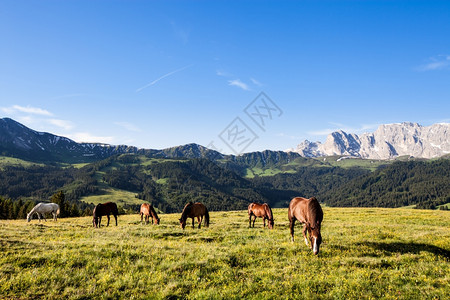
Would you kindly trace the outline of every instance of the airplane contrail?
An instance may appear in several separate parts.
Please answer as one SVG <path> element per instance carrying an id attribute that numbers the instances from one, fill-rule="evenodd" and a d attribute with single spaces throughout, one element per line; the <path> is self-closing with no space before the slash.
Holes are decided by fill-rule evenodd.
<path id="1" fill-rule="evenodd" d="M 167 77 L 184 70 L 188 68 L 193 66 L 193 64 L 189 64 L 191 65 L 188 65 L 170 72 L 158 78 L 153 81 L 142 87 L 137 89 L 136 92 L 137 93 L 143 90 L 148 87 L 152 86 L 153 85 L 159 81 Z"/>

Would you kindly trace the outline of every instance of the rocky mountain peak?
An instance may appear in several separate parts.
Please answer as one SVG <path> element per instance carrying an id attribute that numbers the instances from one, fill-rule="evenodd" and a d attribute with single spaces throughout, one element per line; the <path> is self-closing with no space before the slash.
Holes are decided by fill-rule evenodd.
<path id="1" fill-rule="evenodd" d="M 305 141 L 301 143 L 294 149 L 290 149 L 290 151 L 296 152 L 303 156 L 309 157 L 313 157 L 335 155 L 344 155 L 372 159 L 390 159 L 400 156 L 407 155 L 422 158 L 432 158 L 441 156 L 450 153 L 450 123 L 442 123 L 424 127 L 417 123 L 407 122 L 401 123 L 380 125 L 376 131 L 372 133 L 365 133 L 361 135 L 353 134 L 349 134 L 341 130 L 334 132 L 327 136 L 325 143 Z"/>

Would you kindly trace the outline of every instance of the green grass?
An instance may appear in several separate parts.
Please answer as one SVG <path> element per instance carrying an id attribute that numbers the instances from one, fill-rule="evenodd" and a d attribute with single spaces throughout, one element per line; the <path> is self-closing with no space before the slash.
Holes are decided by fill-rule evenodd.
<path id="1" fill-rule="evenodd" d="M 122 206 L 125 204 L 141 204 L 146 202 L 142 200 L 135 197 L 136 193 L 109 187 L 103 187 L 101 195 L 92 195 L 83 197 L 79 200 L 88 203 L 98 204 L 101 203 L 110 202 L 108 201 L 115 202 L 118 206 Z"/>
<path id="2" fill-rule="evenodd" d="M 211 212 L 211 224 L 209 228 L 180 230 L 177 220 L 180 214 L 161 214 L 161 225 L 141 225 L 138 214 L 119 216 L 119 225 L 92 229 L 91 218 L 61 219 L 56 223 L 49 221 L 39 224 L 36 219 L 29 223 L 24 220 L 0 221 L 0 298 L 22 299 L 47 298 L 88 299 L 94 298 L 217 299 L 435 299 L 448 299 L 450 292 L 450 217 L 449 212 L 400 209 L 334 208 L 324 207 L 323 242 L 319 256 L 314 256 L 301 239 L 301 228 L 297 225 L 295 243 L 290 243 L 286 209 L 274 209 L 275 229 L 270 231 L 262 228 L 262 220 L 258 219 L 255 228 L 249 229 L 247 212 Z"/>
<path id="3" fill-rule="evenodd" d="M 14 167 L 20 166 L 24 167 L 39 166 L 43 166 L 43 164 L 36 163 L 27 161 L 21 159 L 15 158 L 10 157 L 0 156 L 0 170 L 5 166 L 16 166 Z"/>

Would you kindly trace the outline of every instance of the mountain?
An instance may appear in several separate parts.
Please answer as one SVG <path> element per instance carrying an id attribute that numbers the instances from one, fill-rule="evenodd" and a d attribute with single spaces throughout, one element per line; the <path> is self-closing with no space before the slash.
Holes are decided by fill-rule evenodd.
<path id="1" fill-rule="evenodd" d="M 121 145 L 112 145 L 97 143 L 78 143 L 68 138 L 55 135 L 48 133 L 35 131 L 9 118 L 4 118 L 0 120 L 0 155 L 14 157 L 32 161 L 76 163 L 91 162 L 105 159 L 113 155 L 130 153 L 131 154 L 142 154 L 150 157 L 161 158 L 207 158 L 213 160 L 225 157 L 221 153 L 196 144 L 191 144 L 159 150 L 151 149 L 141 149 L 133 146 Z"/>
<path id="2" fill-rule="evenodd" d="M 450 123 L 440 123 L 425 127 L 415 123 L 406 122 L 399 124 L 392 124 L 380 125 L 378 129 L 372 133 L 365 133 L 361 135 L 353 134 L 349 134 L 341 130 L 331 133 L 327 138 L 325 143 L 305 141 L 301 143 L 294 149 L 289 149 L 288 151 L 297 153 L 305 157 L 314 157 L 340 155 L 370 159 L 390 159 L 405 155 L 420 158 L 436 158 L 450 153 Z"/>

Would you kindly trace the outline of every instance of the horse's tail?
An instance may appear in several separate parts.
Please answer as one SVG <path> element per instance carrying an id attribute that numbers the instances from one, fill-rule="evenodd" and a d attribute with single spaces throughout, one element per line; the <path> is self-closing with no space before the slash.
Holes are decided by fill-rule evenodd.
<path id="1" fill-rule="evenodd" d="M 209 227 L 210 219 L 208 210 L 205 206 L 205 226 L 208 227 Z"/>
<path id="2" fill-rule="evenodd" d="M 60 216 L 60 208 L 58 205 L 56 212 L 57 217 L 59 214 Z"/>

